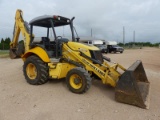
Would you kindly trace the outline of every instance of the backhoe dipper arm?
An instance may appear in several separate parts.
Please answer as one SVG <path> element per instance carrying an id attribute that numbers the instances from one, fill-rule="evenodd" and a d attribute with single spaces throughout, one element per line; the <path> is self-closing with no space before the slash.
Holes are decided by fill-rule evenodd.
<path id="1" fill-rule="evenodd" d="M 15 22 L 13 34 L 13 38 L 11 43 L 10 44 L 10 51 L 13 51 L 11 52 L 16 53 L 16 50 L 18 46 L 18 41 L 20 33 L 21 31 L 24 40 L 24 44 L 25 52 L 29 50 L 30 38 L 30 34 L 28 29 L 27 28 L 25 21 L 24 21 L 22 16 L 23 14 L 22 10 L 18 9 L 16 12 L 15 18 Z"/>

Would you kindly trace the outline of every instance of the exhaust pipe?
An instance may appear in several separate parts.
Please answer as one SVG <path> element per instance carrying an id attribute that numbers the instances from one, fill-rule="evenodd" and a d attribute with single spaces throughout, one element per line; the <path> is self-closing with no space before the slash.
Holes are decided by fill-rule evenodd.
<path id="1" fill-rule="evenodd" d="M 143 66 L 141 61 L 139 60 L 138 60 L 125 71 L 121 76 L 115 88 L 115 99 L 119 102 L 120 102 L 137 106 L 145 109 L 149 109 L 149 98 L 150 84 L 148 80 Z"/>

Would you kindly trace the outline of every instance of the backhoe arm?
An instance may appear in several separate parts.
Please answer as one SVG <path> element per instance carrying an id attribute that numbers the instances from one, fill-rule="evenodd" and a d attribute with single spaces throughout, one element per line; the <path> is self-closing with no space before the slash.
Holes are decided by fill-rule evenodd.
<path id="1" fill-rule="evenodd" d="M 23 13 L 19 8 L 16 12 L 15 18 L 15 22 L 13 34 L 13 38 L 11 43 L 10 44 L 10 56 L 11 58 L 15 58 L 21 56 L 22 54 L 21 55 L 17 54 L 19 49 L 18 46 L 19 48 L 18 43 L 18 41 L 20 33 L 21 32 L 23 37 L 24 43 L 23 47 L 20 48 L 25 50 L 22 50 L 25 52 L 29 50 L 30 39 L 30 35 L 29 30 L 27 26 L 25 21 L 24 21 L 22 16 L 23 14 Z"/>

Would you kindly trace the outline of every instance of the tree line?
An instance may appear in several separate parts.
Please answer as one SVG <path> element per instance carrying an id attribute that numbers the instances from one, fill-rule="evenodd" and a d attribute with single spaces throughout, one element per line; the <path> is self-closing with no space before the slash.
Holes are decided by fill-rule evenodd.
<path id="1" fill-rule="evenodd" d="M 10 46 L 11 39 L 9 37 L 4 39 L 3 38 L 1 39 L 0 46 L 0 50 L 9 50 Z"/>
<path id="2" fill-rule="evenodd" d="M 122 43 L 117 44 L 120 46 L 127 46 L 131 47 L 135 46 L 144 47 L 159 47 L 160 46 L 160 42 L 158 43 L 144 42 L 128 42 L 130 43 L 125 43 L 125 45 Z"/>
<path id="3" fill-rule="evenodd" d="M 158 43 L 144 42 L 127 42 L 129 43 L 125 43 L 125 45 L 122 43 L 117 44 L 120 46 L 124 46 L 122 47 L 127 46 L 132 47 L 132 46 L 147 47 L 160 47 L 160 42 Z M 8 37 L 4 39 L 2 37 L 0 44 L 0 50 L 9 50 L 10 46 L 11 39 Z M 22 42 L 22 41 L 23 40 L 19 41 Z"/>

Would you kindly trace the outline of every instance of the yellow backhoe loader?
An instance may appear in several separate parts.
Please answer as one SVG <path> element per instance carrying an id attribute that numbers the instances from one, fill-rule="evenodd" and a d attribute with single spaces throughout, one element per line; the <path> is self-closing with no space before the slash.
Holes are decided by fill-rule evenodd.
<path id="1" fill-rule="evenodd" d="M 142 108 L 149 108 L 149 92 L 150 84 L 147 78 L 141 61 L 136 61 L 132 66 L 127 69 L 117 63 L 110 62 L 110 59 L 103 56 L 101 52 L 97 47 L 93 46 L 89 46 L 85 44 L 79 43 L 79 37 L 75 38 L 75 30 L 73 24 L 74 17 L 71 19 L 56 15 L 46 15 L 37 17 L 30 21 L 29 26 L 23 19 L 23 15 L 22 11 L 18 9 L 15 16 L 15 23 L 12 42 L 10 44 L 10 56 L 12 59 L 16 58 L 20 58 L 24 61 L 23 70 L 26 81 L 30 84 L 35 85 L 40 85 L 46 83 L 50 79 L 57 79 L 65 78 L 69 90 L 75 93 L 84 93 L 90 88 L 91 84 L 92 77 L 101 80 L 103 84 L 106 84 L 115 87 L 115 99 L 120 102 L 133 105 L 138 106 Z M 56 32 L 56 28 L 62 27 L 65 26 L 69 26 L 71 32 L 72 40 L 68 40 L 68 39 L 61 36 L 57 36 Z M 33 35 L 35 27 L 46 29 L 46 35 L 37 38 Z M 20 31 L 23 37 L 23 42 L 18 42 Z M 49 39 L 51 35 L 54 36 L 54 40 Z"/>

